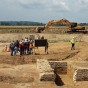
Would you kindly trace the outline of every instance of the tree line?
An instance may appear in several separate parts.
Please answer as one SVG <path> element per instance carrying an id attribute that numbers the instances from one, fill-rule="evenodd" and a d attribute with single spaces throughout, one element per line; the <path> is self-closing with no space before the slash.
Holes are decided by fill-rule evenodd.
<path id="1" fill-rule="evenodd" d="M 44 23 L 38 22 L 26 21 L 0 21 L 0 26 L 44 26 L 46 24 Z M 88 23 L 78 23 L 79 25 L 84 26 L 88 26 Z M 54 24 L 54 26 L 66 26 L 66 24 Z"/>
<path id="2" fill-rule="evenodd" d="M 42 26 L 46 24 L 38 22 L 25 21 L 0 21 L 0 26 Z"/>

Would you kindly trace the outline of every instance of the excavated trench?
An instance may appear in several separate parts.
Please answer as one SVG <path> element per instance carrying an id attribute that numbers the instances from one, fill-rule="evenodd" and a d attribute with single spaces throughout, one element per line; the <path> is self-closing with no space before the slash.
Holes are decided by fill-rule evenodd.
<path id="1" fill-rule="evenodd" d="M 55 72 L 56 76 L 55 83 L 57 86 L 63 86 L 64 84 L 64 82 L 58 74 L 59 73 Z"/>
<path id="2" fill-rule="evenodd" d="M 66 56 L 63 60 L 68 59 L 73 57 L 79 53 L 79 51 L 75 51 L 77 52 L 73 52 Z"/>
<path id="3" fill-rule="evenodd" d="M 32 77 L 17 77 L 9 75 L 1 75 L 0 78 L 0 82 L 9 83 L 14 83 L 12 84 L 19 83 L 29 83 L 34 81 L 34 78 Z"/>
<path id="4" fill-rule="evenodd" d="M 57 54 L 54 54 L 50 55 L 52 54 L 44 55 L 31 55 L 27 56 L 29 55 L 23 56 L 11 56 L 7 55 L 9 56 L 2 55 L 2 57 L 0 54 L 0 59 L 1 57 L 0 62 L 0 63 L 9 64 L 17 65 L 24 64 L 36 63 L 36 60 L 39 59 L 45 59 L 45 58 L 50 61 L 60 61 L 68 59 L 73 57 L 79 53 L 79 51 L 71 51 L 73 52 L 67 51 L 68 52 L 65 51 L 63 52 L 61 52 Z"/>

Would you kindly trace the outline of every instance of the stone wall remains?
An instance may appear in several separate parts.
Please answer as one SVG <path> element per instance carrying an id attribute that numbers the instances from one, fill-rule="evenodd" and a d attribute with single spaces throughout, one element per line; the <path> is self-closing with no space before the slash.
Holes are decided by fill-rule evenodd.
<path id="1" fill-rule="evenodd" d="M 40 60 L 39 58 L 37 61 L 37 68 L 39 72 L 39 80 L 42 81 L 54 81 L 56 76 L 55 75 L 54 71 L 51 67 L 48 61 L 44 59 Z"/>
<path id="2" fill-rule="evenodd" d="M 49 63 L 54 70 L 56 72 L 60 74 L 67 74 L 67 62 L 61 61 L 49 61 Z"/>

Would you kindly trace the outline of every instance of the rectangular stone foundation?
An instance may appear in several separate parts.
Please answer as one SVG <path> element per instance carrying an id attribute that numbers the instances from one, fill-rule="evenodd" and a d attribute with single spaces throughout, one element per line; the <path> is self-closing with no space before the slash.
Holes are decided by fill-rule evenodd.
<path id="1" fill-rule="evenodd" d="M 88 63 L 86 62 L 77 62 L 73 63 L 71 62 L 68 66 L 68 74 L 73 80 L 74 81 L 88 81 Z"/>
<path id="2" fill-rule="evenodd" d="M 67 62 L 61 61 L 49 61 L 49 62 L 51 66 L 54 70 L 56 72 L 59 74 L 67 74 Z"/>
<path id="3" fill-rule="evenodd" d="M 76 81 L 88 81 L 88 67 L 87 69 L 85 68 L 79 68 L 76 70 L 75 71 L 73 75 L 73 80 Z"/>
<path id="4" fill-rule="evenodd" d="M 46 72 L 44 73 L 40 73 L 40 79 L 39 77 L 40 81 L 54 81 L 55 80 L 55 76 L 57 76 L 53 73 L 55 72 L 48 72 L 50 73 Z"/>
<path id="5" fill-rule="evenodd" d="M 44 59 L 40 60 L 39 58 L 37 61 L 37 68 L 39 72 L 39 80 L 42 81 L 54 81 L 56 77 L 54 71 L 51 67 L 48 61 Z"/>

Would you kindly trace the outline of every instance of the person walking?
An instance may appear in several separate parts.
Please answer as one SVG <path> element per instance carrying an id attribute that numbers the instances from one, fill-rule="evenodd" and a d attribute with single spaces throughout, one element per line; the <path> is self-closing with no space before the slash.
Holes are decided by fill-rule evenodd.
<path id="1" fill-rule="evenodd" d="M 70 40 L 71 44 L 71 50 L 75 50 L 75 42 L 76 42 L 74 37 Z"/>

